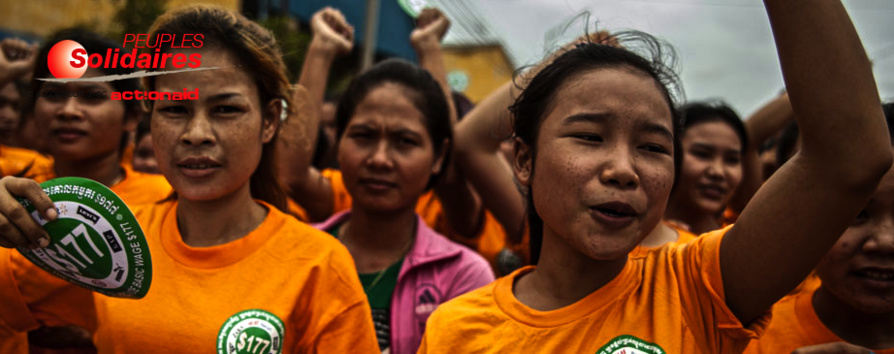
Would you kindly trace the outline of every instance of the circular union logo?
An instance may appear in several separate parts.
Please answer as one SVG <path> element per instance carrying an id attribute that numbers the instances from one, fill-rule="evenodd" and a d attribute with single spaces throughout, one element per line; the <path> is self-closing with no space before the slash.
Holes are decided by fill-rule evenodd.
<path id="1" fill-rule="evenodd" d="M 228 318 L 219 331 L 217 342 L 217 354 L 281 354 L 285 329 L 283 322 L 275 314 L 259 309 L 252 309 L 240 312 Z"/>
<path id="2" fill-rule="evenodd" d="M 130 210 L 116 194 L 98 182 L 83 178 L 65 177 L 51 180 L 41 184 L 42 189 L 54 203 L 58 211 L 58 218 L 51 222 L 43 218 L 28 200 L 19 199 L 29 213 L 49 234 L 50 242 L 47 247 L 34 249 L 18 248 L 19 252 L 37 266 L 58 277 L 96 292 L 115 297 L 140 298 L 145 296 L 150 286 L 152 268 L 148 245 L 141 229 Z"/>

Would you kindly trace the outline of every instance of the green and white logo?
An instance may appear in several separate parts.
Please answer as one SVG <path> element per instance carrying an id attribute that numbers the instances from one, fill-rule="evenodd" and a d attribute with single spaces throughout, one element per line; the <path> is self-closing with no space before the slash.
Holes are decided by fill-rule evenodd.
<path id="1" fill-rule="evenodd" d="M 217 340 L 217 354 L 282 354 L 283 341 L 285 330 L 284 324 L 275 314 L 259 309 L 252 309 L 239 312 L 228 319 L 221 328 Z"/>
<path id="2" fill-rule="evenodd" d="M 50 236 L 48 247 L 35 249 L 18 248 L 19 252 L 36 265 L 58 277 L 91 290 L 113 297 L 142 298 L 149 291 L 152 275 L 151 259 L 145 237 L 133 214 L 114 192 L 97 182 L 88 179 L 73 177 L 63 177 L 42 183 L 41 187 L 54 203 L 58 211 L 58 219 L 50 223 L 39 214 L 29 200 L 19 199 L 34 219 L 45 228 Z"/>
<path id="3" fill-rule="evenodd" d="M 612 339 L 598 350 L 595 354 L 665 354 L 665 352 L 659 345 L 645 341 L 630 335 L 622 335 Z"/>

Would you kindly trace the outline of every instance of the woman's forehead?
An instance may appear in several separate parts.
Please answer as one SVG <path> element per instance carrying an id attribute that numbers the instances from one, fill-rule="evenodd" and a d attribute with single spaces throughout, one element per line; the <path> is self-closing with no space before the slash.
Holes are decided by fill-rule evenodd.
<path id="1" fill-rule="evenodd" d="M 590 70 L 569 78 L 558 88 L 545 113 L 549 117 L 554 117 L 564 118 L 574 114 L 586 113 L 597 114 L 615 117 L 619 119 L 644 118 L 666 126 L 670 129 L 672 117 L 670 104 L 665 95 L 653 78 L 645 74 L 618 67 L 620 68 L 602 68 Z"/>

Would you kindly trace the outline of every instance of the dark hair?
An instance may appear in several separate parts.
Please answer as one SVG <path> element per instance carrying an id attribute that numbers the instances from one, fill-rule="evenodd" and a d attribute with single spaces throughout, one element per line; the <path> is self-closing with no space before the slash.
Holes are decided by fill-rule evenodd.
<path id="1" fill-rule="evenodd" d="M 143 137 L 151 133 L 151 113 L 145 111 L 142 115 L 135 132 L 135 143 L 138 144 Z"/>
<path id="2" fill-rule="evenodd" d="M 27 106 L 30 113 L 36 101 L 42 86 L 46 82 L 38 79 L 47 78 L 52 78 L 48 65 L 48 55 L 51 48 L 60 41 L 71 40 L 80 43 L 88 53 L 99 53 L 104 55 L 110 49 L 123 52 L 124 48 L 117 42 L 91 31 L 81 28 L 71 28 L 61 30 L 51 35 L 39 49 L 35 61 L 35 65 L 31 81 L 31 98 Z M 135 79 L 122 79 L 108 82 L 117 91 L 133 91 L 139 89 L 139 81 Z M 118 67 L 112 68 L 97 67 L 105 75 L 123 75 L 133 73 L 135 69 Z M 140 102 L 136 100 L 123 100 L 127 114 L 133 114 L 140 109 Z"/>
<path id="3" fill-rule="evenodd" d="M 457 121 L 461 121 L 476 105 L 464 94 L 460 92 L 452 91 L 451 92 L 452 103 L 456 109 L 457 115 Z"/>
<path id="4" fill-rule="evenodd" d="M 452 129 L 450 121 L 448 104 L 443 91 L 436 80 L 426 71 L 407 61 L 400 59 L 388 59 L 375 65 L 352 80 L 339 101 L 335 116 L 336 126 L 336 141 L 340 140 L 356 110 L 357 105 L 374 89 L 386 83 L 393 83 L 401 85 L 413 92 L 409 97 L 415 106 L 422 114 L 425 119 L 424 124 L 433 144 L 435 157 L 447 149 L 442 165 L 445 167 L 449 165 L 450 151 L 444 139 L 452 141 Z M 425 190 L 433 187 L 440 177 L 441 173 L 431 175 Z"/>
<path id="5" fill-rule="evenodd" d="M 685 104 L 678 109 L 680 114 L 682 130 L 684 133 L 691 127 L 701 123 L 714 122 L 719 122 L 724 123 L 731 127 L 739 137 L 741 144 L 740 148 L 742 153 L 748 148 L 748 138 L 746 129 L 742 120 L 738 114 L 727 104 L 719 99 L 714 101 L 710 101 L 690 102 Z"/>
<path id="6" fill-rule="evenodd" d="M 513 119 L 513 133 L 530 148 L 532 175 L 537 154 L 536 140 L 546 112 L 560 87 L 569 79 L 588 71 L 603 68 L 627 68 L 646 75 L 654 80 L 657 87 L 666 99 L 671 113 L 674 137 L 674 151 L 679 151 L 680 120 L 676 107 L 677 98 L 682 98 L 683 94 L 674 68 L 675 56 L 672 47 L 646 33 L 635 31 L 626 31 L 611 35 L 607 40 L 596 43 L 589 41 L 579 44 L 563 53 L 534 76 L 510 108 Z M 542 243 L 543 222 L 534 207 L 531 191 L 529 187 L 526 193 L 532 263 L 537 264 Z M 682 154 L 674 153 L 676 167 Z"/>
<path id="7" fill-rule="evenodd" d="M 889 133 L 889 137 L 894 137 L 894 102 L 887 102 L 882 105 L 883 112 L 885 116 L 887 124 L 888 131 Z"/>
<path id="8" fill-rule="evenodd" d="M 33 112 L 42 87 L 45 82 L 38 79 L 52 78 L 48 65 L 48 55 L 51 48 L 57 43 L 64 40 L 71 40 L 79 43 L 89 53 L 99 53 L 104 55 L 109 49 L 113 50 L 117 49 L 123 53 L 124 49 L 119 43 L 91 31 L 81 28 L 68 28 L 56 32 L 49 37 L 39 49 L 35 61 L 35 65 L 30 85 L 31 92 L 24 108 L 23 117 L 29 117 Z M 116 92 L 139 90 L 140 86 L 137 79 L 112 80 L 108 82 Z M 138 117 L 141 108 L 139 100 L 121 100 L 125 107 L 125 114 L 121 119 L 125 119 L 129 116 Z M 124 68 L 119 66 L 114 68 L 105 68 L 101 66 L 97 68 L 105 75 L 126 75 L 134 72 L 133 68 Z M 129 133 L 122 133 L 119 151 L 123 149 L 129 142 Z"/>
<path id="9" fill-rule="evenodd" d="M 205 5 L 193 5 L 181 9 L 170 11 L 157 19 L 150 30 L 150 43 L 160 34 L 189 34 L 200 33 L 204 35 L 202 48 L 213 48 L 225 51 L 233 55 L 242 70 L 254 79 L 258 90 L 262 113 L 266 111 L 266 105 L 273 100 L 281 100 L 286 103 L 287 110 L 293 107 L 291 100 L 291 90 L 280 50 L 272 33 L 238 13 L 218 7 Z M 250 178 L 250 189 L 252 197 L 262 200 L 283 211 L 287 211 L 287 201 L 284 189 L 277 178 L 276 151 L 277 133 L 271 141 L 263 145 L 261 160 Z M 144 83 L 148 89 L 154 89 L 155 77 L 146 77 Z M 279 117 L 262 117 L 262 119 L 279 119 Z"/>
<path id="10" fill-rule="evenodd" d="M 779 136 L 776 153 L 776 160 L 777 168 L 782 166 L 795 153 L 799 136 L 799 130 L 796 122 L 792 121 L 784 128 Z"/>

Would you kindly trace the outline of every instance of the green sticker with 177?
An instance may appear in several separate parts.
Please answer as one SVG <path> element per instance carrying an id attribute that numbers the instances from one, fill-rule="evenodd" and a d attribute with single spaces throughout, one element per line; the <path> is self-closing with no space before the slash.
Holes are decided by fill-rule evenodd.
<path id="1" fill-rule="evenodd" d="M 149 291 L 152 275 L 151 259 L 147 242 L 142 230 L 131 211 L 117 195 L 102 184 L 85 178 L 63 177 L 41 183 L 43 190 L 54 203 L 58 211 L 58 219 L 49 222 L 40 215 L 30 201 L 18 198 L 30 215 L 45 228 L 50 236 L 50 242 L 47 247 L 34 249 L 18 248 L 19 252 L 37 266 L 66 281 L 109 296 L 131 298 L 142 298 Z"/>

